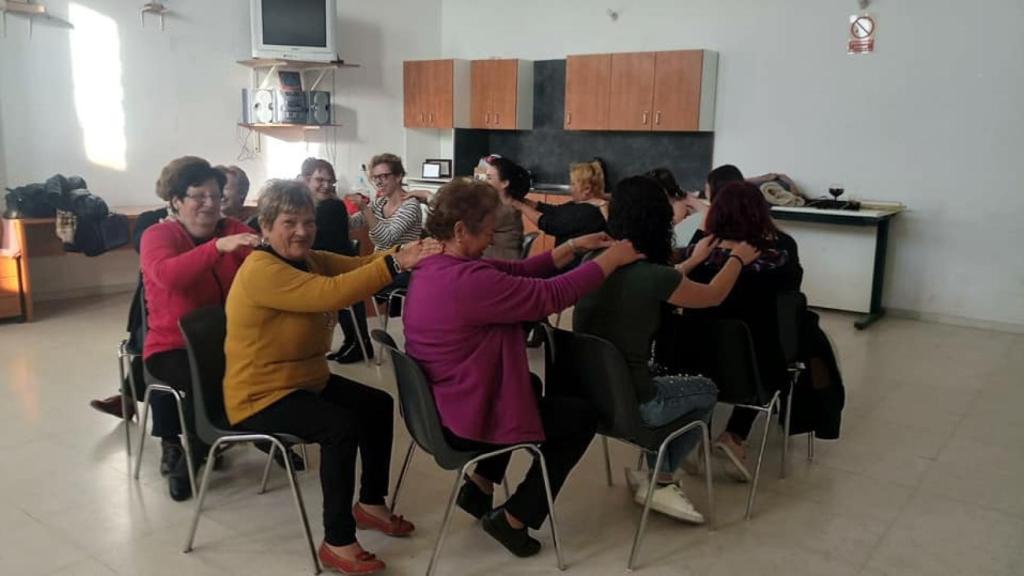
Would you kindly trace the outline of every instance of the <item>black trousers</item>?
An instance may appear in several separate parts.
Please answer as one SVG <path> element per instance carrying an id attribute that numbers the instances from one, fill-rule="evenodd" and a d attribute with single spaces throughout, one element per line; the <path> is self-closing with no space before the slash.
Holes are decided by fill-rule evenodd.
<path id="1" fill-rule="evenodd" d="M 183 408 L 186 425 L 190 434 L 190 438 L 195 436 L 194 418 L 191 400 L 191 379 L 190 366 L 186 350 L 180 349 L 154 354 L 145 360 L 146 367 L 153 376 L 175 389 L 185 393 Z M 175 401 L 170 394 L 156 392 L 151 396 L 152 436 L 166 439 L 175 438 L 181 433 L 180 425 Z"/>
<path id="2" fill-rule="evenodd" d="M 356 526 L 351 510 L 354 493 L 356 455 L 358 450 L 362 465 L 359 502 L 369 505 L 383 505 L 388 491 L 390 462 L 393 437 L 393 399 L 388 393 L 332 374 L 324 390 L 319 393 L 303 390 L 296 391 L 239 423 L 240 429 L 266 433 L 287 433 L 321 445 L 320 475 L 323 495 L 323 520 L 326 542 L 331 545 L 342 546 L 354 543 Z"/>
<path id="3" fill-rule="evenodd" d="M 344 337 L 342 347 L 343 348 L 351 344 L 357 346 L 359 345 L 355 328 L 357 324 L 364 343 L 368 349 L 371 345 L 367 323 L 367 317 L 366 306 L 364 302 L 360 302 L 352 305 L 352 314 L 347 310 L 340 310 L 338 313 L 338 321 Z M 356 318 L 353 323 L 353 316 Z"/>
<path id="4" fill-rule="evenodd" d="M 586 451 L 596 433 L 597 415 L 590 403 L 580 397 L 550 395 L 539 399 L 539 408 L 546 439 L 539 447 L 546 461 L 552 492 L 552 498 L 556 498 L 567 477 Z M 531 528 L 539 530 L 548 514 L 548 510 L 542 473 L 539 461 L 535 459 L 526 476 L 504 506 L 507 512 Z M 511 455 L 507 453 L 478 463 L 474 472 L 496 484 L 500 483 L 505 476 Z M 450 446 L 460 450 L 495 450 L 504 447 L 461 438 L 445 430 Z"/>

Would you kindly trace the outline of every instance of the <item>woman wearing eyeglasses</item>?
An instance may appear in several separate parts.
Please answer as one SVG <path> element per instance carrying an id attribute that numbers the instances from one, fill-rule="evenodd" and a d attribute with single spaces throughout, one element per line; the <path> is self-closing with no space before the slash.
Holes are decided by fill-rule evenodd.
<path id="1" fill-rule="evenodd" d="M 146 367 L 153 376 L 190 396 L 191 378 L 185 345 L 177 321 L 188 312 L 206 306 L 223 305 L 235 275 L 245 258 L 259 242 L 259 237 L 251 229 L 235 219 L 222 217 L 221 206 L 225 176 L 202 158 L 187 156 L 172 161 L 164 167 L 156 186 L 157 195 L 169 204 L 169 215 L 167 219 L 148 228 L 141 238 L 140 258 L 148 317 L 148 330 L 145 336 L 143 356 Z M 151 400 L 153 415 L 152 435 L 162 438 L 161 474 L 168 476 L 170 496 L 175 500 L 187 500 L 191 494 L 188 470 L 179 439 L 181 432 L 175 402 L 168 394 L 157 394 Z M 205 457 L 207 450 L 196 440 L 190 440 L 195 466 Z M 190 429 L 191 408 L 184 411 Z M 194 430 L 188 430 L 189 438 L 194 438 Z"/>
<path id="2" fill-rule="evenodd" d="M 405 172 L 401 158 L 393 154 L 383 153 L 371 158 L 369 176 L 378 196 L 370 204 L 360 194 L 350 194 L 345 199 L 359 207 L 359 213 L 352 218 L 362 220 L 367 227 L 376 251 L 384 251 L 396 246 L 420 240 L 423 224 L 420 201 L 416 197 L 407 195 L 401 186 Z M 340 363 L 353 363 L 364 359 L 363 352 L 356 341 L 350 346 L 340 351 L 332 359 Z M 397 288 L 407 288 L 410 274 L 405 272 L 395 277 L 394 282 L 380 292 L 387 293 Z M 387 310 L 393 316 L 398 316 L 399 310 Z M 367 354 L 373 357 L 372 347 L 367 347 Z M 365 316 L 358 321 L 365 322 Z"/>

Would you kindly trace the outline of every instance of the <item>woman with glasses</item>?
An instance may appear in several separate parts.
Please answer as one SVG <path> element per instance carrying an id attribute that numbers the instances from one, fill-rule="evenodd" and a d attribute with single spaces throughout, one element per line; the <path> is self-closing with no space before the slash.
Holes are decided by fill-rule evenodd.
<path id="1" fill-rule="evenodd" d="M 222 217 L 221 206 L 225 176 L 202 158 L 187 156 L 172 161 L 164 167 L 156 186 L 157 195 L 169 205 L 169 216 L 165 220 L 148 228 L 141 238 L 140 256 L 148 324 L 143 347 L 144 362 L 149 372 L 159 380 L 190 395 L 191 380 L 184 340 L 178 326 L 178 320 L 188 312 L 205 306 L 224 305 L 231 284 L 244 259 L 259 242 L 259 237 L 248 227 L 236 220 Z M 187 500 L 191 495 L 188 466 L 183 454 L 179 437 L 181 433 L 175 402 L 168 394 L 157 394 L 151 400 L 153 415 L 152 435 L 162 438 L 161 473 L 168 477 L 170 495 L 175 501 Z M 194 439 L 194 429 L 188 431 L 196 466 L 205 457 L 207 450 Z M 186 421 L 191 420 L 191 409 L 185 408 Z"/>
<path id="2" fill-rule="evenodd" d="M 352 217 L 365 223 L 376 251 L 384 251 L 396 246 L 420 240 L 422 231 L 422 217 L 420 200 L 407 194 L 401 186 L 405 172 L 401 158 L 393 154 L 383 153 L 371 158 L 369 176 L 378 196 L 369 204 L 360 194 L 350 194 L 345 198 L 359 208 L 359 213 Z M 364 359 L 363 352 L 356 341 L 333 357 L 338 363 L 353 363 Z M 395 277 L 394 281 L 382 290 L 381 295 L 408 286 L 409 273 L 405 272 Z M 388 309 L 388 315 L 399 316 L 400 309 Z M 365 323 L 365 311 L 357 321 Z M 397 304 L 397 300 L 389 299 L 388 305 Z M 372 357 L 372 347 L 367 347 L 367 354 Z"/>

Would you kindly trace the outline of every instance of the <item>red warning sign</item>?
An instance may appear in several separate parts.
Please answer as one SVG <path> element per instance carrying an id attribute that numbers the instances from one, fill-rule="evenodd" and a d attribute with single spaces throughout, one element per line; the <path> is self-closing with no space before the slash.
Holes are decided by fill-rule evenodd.
<path id="1" fill-rule="evenodd" d="M 871 15 L 864 14 L 850 16 L 850 21 L 848 47 L 848 54 L 866 54 L 874 52 L 875 44 L 876 21 Z"/>

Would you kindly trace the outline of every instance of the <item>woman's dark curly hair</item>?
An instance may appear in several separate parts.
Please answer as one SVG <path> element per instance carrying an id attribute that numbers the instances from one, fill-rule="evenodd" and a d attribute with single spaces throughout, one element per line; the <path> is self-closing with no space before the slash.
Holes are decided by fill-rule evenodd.
<path id="1" fill-rule="evenodd" d="M 506 158 L 498 156 L 492 156 L 487 159 L 487 163 L 495 168 L 499 179 L 509 183 L 507 193 L 510 198 L 517 200 L 522 200 L 527 194 L 532 186 L 532 176 L 530 172 L 521 166 Z"/>
<path id="2" fill-rule="evenodd" d="M 646 255 L 647 261 L 658 264 L 667 264 L 670 259 L 673 244 L 672 207 L 664 190 L 658 181 L 646 176 L 634 176 L 623 179 L 615 186 L 609 207 L 608 229 L 611 236 L 621 240 L 630 240 L 637 251 Z"/>
<path id="3" fill-rule="evenodd" d="M 779 231 L 771 218 L 770 207 L 759 188 L 755 185 L 747 182 L 732 182 L 721 188 L 716 194 L 707 215 L 706 230 L 720 239 L 746 242 L 761 250 L 771 247 L 772 242 L 778 238 Z"/>

